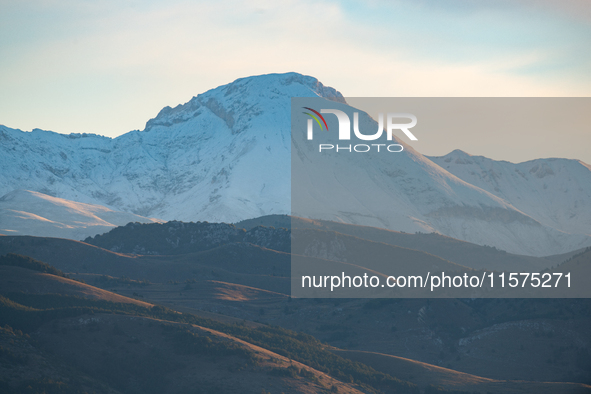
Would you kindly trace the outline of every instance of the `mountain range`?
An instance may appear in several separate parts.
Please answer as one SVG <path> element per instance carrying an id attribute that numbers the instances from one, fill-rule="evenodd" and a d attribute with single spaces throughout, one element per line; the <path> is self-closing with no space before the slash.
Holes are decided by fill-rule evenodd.
<path id="1" fill-rule="evenodd" d="M 335 194 L 345 196 L 336 201 L 328 195 L 316 195 L 309 202 L 315 207 L 308 217 L 410 232 L 434 232 L 481 245 L 494 246 L 512 253 L 537 256 L 565 253 L 591 244 L 591 166 L 576 160 L 543 159 L 517 164 L 497 161 L 456 151 L 442 157 L 426 157 L 401 140 L 396 140 L 406 149 L 396 156 L 396 165 L 381 159 L 360 162 L 346 155 L 320 167 L 304 159 L 296 165 L 306 170 L 301 178 L 291 178 L 290 98 L 295 97 L 320 97 L 346 108 L 346 100 L 337 90 L 325 86 L 315 78 L 294 73 L 243 78 L 203 93 L 174 108 L 166 107 L 141 130 L 135 130 L 113 139 L 97 135 L 83 134 L 65 135 L 37 129 L 27 132 L 0 126 L 0 195 L 25 190 L 75 202 L 103 206 L 110 210 L 164 220 L 234 222 L 264 215 L 293 213 L 290 202 L 307 189 L 291 190 L 292 181 L 310 187 L 320 183 L 331 186 Z M 358 172 L 367 181 L 363 184 L 347 188 L 333 169 L 337 167 L 344 172 Z M 21 207 L 13 206 L 11 210 L 27 212 L 24 198 Z"/>

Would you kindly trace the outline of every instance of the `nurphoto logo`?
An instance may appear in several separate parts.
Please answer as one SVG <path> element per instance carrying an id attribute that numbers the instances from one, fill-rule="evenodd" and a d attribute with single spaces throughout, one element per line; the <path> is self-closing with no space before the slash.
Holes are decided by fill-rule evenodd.
<path id="1" fill-rule="evenodd" d="M 309 107 L 302 107 L 307 111 L 302 113 L 310 117 L 307 122 L 307 140 L 313 140 L 314 134 L 314 122 L 316 122 L 321 130 L 329 130 L 326 120 L 322 114 L 332 114 L 336 116 L 338 121 L 338 137 L 339 141 L 344 141 L 351 140 L 351 122 L 349 117 L 344 111 L 333 109 L 320 109 L 320 112 Z M 388 113 L 386 117 L 386 141 L 392 141 L 394 130 L 400 130 L 411 140 L 415 141 L 418 139 L 408 130 L 417 124 L 417 119 L 415 115 L 407 113 Z M 340 144 L 319 144 L 319 152 L 328 151 L 332 150 L 338 152 L 344 151 L 349 152 L 364 153 L 374 150 L 379 152 L 382 147 L 386 151 L 395 153 L 403 151 L 403 146 L 400 144 L 373 143 L 375 144 L 338 145 Z M 384 130 L 384 114 L 379 112 L 378 119 L 378 130 L 372 134 L 365 134 L 360 131 L 359 126 L 359 112 L 353 112 L 353 130 L 355 138 L 364 141 L 375 141 L 382 137 Z M 407 119 L 411 122 L 399 123 L 399 119 Z"/>

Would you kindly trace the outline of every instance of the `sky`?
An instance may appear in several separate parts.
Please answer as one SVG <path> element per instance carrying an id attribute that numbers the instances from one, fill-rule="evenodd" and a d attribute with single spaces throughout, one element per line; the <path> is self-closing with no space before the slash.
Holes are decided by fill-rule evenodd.
<path id="1" fill-rule="evenodd" d="M 26 131 L 37 128 L 63 133 L 93 133 L 114 137 L 135 129 L 139 130 L 164 107 L 184 103 L 199 93 L 250 75 L 293 71 L 313 76 L 349 97 L 591 97 L 591 3 L 586 0 L 500 0 L 484 2 L 463 0 L 269 1 L 263 0 L 202 2 L 198 1 L 78 0 L 0 0 L 0 124 Z M 456 148 L 481 155 L 517 162 L 547 155 L 542 150 L 512 149 L 510 154 L 498 149 L 487 151 L 481 140 L 476 144 L 452 139 L 434 140 L 421 146 L 421 153 L 440 156 Z M 591 145 L 591 132 L 577 130 L 563 139 L 559 155 L 591 162 L 591 154 L 583 147 Z"/>

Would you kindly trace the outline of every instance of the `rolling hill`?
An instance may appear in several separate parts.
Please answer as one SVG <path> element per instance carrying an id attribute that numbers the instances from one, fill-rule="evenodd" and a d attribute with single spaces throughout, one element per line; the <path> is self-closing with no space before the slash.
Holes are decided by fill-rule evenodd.
<path id="1" fill-rule="evenodd" d="M 13 370 L 10 374 L 1 374 L 0 386 L 6 393 L 17 392 L 27 385 L 45 390 L 60 389 L 66 393 L 82 392 L 90 387 L 95 391 L 108 393 L 180 393 L 196 389 L 203 393 L 259 393 L 263 390 L 307 393 L 330 392 L 356 393 L 389 390 L 412 393 L 418 392 L 416 386 L 331 354 L 318 342 L 306 335 L 268 326 L 250 328 L 245 325 L 230 324 L 172 311 L 160 306 L 153 306 L 97 289 L 88 293 L 91 286 L 63 281 L 63 277 L 43 274 L 16 265 L 31 266 L 31 260 L 24 257 L 13 256 L 9 266 L 0 265 L 11 274 L 2 278 L 20 289 L 19 293 L 0 287 L 0 323 L 5 326 L 0 333 L 0 371 Z M 345 383 L 334 376 L 341 378 L 351 376 L 353 381 Z M 41 263 L 34 263 L 37 269 L 46 267 Z M 44 295 L 39 287 L 49 289 Z"/>
<path id="2" fill-rule="evenodd" d="M 589 300 L 580 299 L 551 300 L 391 299 L 341 299 L 325 300 L 289 298 L 290 255 L 248 243 L 212 244 L 212 249 L 191 253 L 167 255 L 135 255 L 111 251 L 77 241 L 34 237 L 5 237 L 0 237 L 0 254 L 30 252 L 37 259 L 52 263 L 72 277 L 83 280 L 89 284 L 139 301 L 164 305 L 180 312 L 229 324 L 245 324 L 249 327 L 262 327 L 265 323 L 303 332 L 339 348 L 381 353 L 405 358 L 494 380 L 520 380 L 588 383 L 589 349 Z M 322 230 L 305 230 L 327 243 L 346 235 Z M 372 243 L 352 236 L 357 248 L 371 247 Z M 391 252 L 424 253 L 380 244 Z M 25 303 L 32 300 L 20 295 L 12 302 Z M 337 261 L 318 259 L 319 263 L 344 264 Z M 446 262 L 432 255 L 426 255 L 434 261 Z M 31 278 L 37 289 L 41 286 Z"/>
<path id="3" fill-rule="evenodd" d="M 460 240 L 435 233 L 417 233 L 413 234 L 373 227 L 316 219 L 308 219 L 285 215 L 268 215 L 262 217 L 240 221 L 234 226 L 248 230 L 258 226 L 282 228 L 297 230 L 306 230 L 311 229 L 336 232 L 368 240 L 421 251 L 434 255 L 463 266 L 475 269 L 502 270 L 515 270 L 534 271 L 550 267 L 571 257 L 575 252 L 571 252 L 560 256 L 540 257 L 517 255 L 489 246 L 483 246 Z"/>

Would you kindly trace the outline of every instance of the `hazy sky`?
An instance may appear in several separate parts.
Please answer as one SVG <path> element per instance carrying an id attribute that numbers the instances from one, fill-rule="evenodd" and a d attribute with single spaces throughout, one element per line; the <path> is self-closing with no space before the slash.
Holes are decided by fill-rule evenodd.
<path id="1" fill-rule="evenodd" d="M 24 130 L 40 128 L 63 133 L 80 132 L 95 133 L 114 137 L 134 129 L 140 129 L 165 106 L 175 106 L 206 90 L 249 75 L 294 71 L 314 76 L 350 97 L 389 96 L 534 96 L 591 96 L 591 1 L 512 0 L 482 1 L 455 0 L 361 1 L 170 1 L 81 0 L 11 1 L 0 0 L 0 124 Z M 427 154 L 445 154 L 449 147 L 440 145 L 425 148 Z M 492 157 L 517 161 L 533 158 L 535 151 L 519 157 Z M 572 157 L 591 162 L 591 156 L 583 157 L 573 146 Z M 580 130 L 573 145 L 591 144 L 591 140 L 581 140 Z M 473 152 L 465 142 L 458 147 L 472 153 L 486 155 L 486 151 Z"/>

